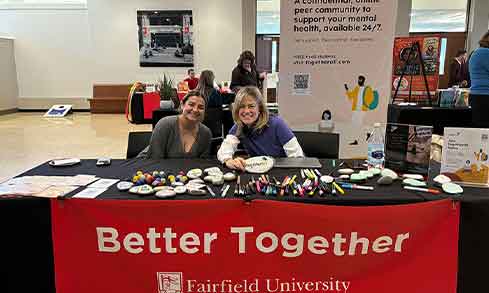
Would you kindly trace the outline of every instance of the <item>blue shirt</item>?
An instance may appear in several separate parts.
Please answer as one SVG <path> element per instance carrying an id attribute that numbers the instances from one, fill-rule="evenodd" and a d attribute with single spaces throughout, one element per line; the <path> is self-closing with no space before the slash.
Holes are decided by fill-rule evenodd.
<path id="1" fill-rule="evenodd" d="M 273 157 L 287 157 L 283 146 L 295 136 L 292 131 L 281 117 L 271 116 L 267 125 L 262 130 L 248 131 L 244 130 L 242 134 L 238 137 L 247 152 L 251 156 L 256 156 L 265 155 Z M 229 134 L 236 136 L 237 126 L 236 124 L 230 129 Z"/>
<path id="2" fill-rule="evenodd" d="M 489 48 L 480 47 L 473 52 L 470 58 L 469 63 L 469 68 L 471 84 L 470 93 L 477 95 L 489 95 Z"/>

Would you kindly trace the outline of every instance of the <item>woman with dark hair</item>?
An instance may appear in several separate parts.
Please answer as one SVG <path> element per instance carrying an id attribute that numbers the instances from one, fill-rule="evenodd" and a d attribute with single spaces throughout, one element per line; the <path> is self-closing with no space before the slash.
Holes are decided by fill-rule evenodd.
<path id="1" fill-rule="evenodd" d="M 260 88 L 262 87 L 262 83 L 265 77 L 264 73 L 259 74 L 256 69 L 255 58 L 252 52 L 247 50 L 247 51 L 242 52 L 237 62 L 237 66 L 233 69 L 232 74 L 230 89 L 236 92 L 242 87 L 249 86 L 254 86 Z"/>
<path id="2" fill-rule="evenodd" d="M 196 89 L 199 93 L 206 101 L 207 107 L 213 108 L 217 108 L 222 106 L 223 102 L 223 98 L 219 92 L 214 85 L 214 81 L 215 77 L 213 72 L 209 70 L 205 70 L 201 72 L 199 82 Z"/>
<path id="3" fill-rule="evenodd" d="M 483 128 L 489 128 L 489 114 L 488 116 L 489 108 L 489 31 L 484 34 L 479 42 L 480 47 L 473 51 L 469 60 L 469 68 L 471 84 L 469 100 L 472 111 L 472 118 L 473 126 Z"/>
<path id="4" fill-rule="evenodd" d="M 157 123 L 153 131 L 150 142 L 149 147 L 138 155 L 139 158 L 157 159 L 176 158 L 205 158 L 209 156 L 212 133 L 206 126 L 202 124 L 204 117 L 206 105 L 205 99 L 196 91 L 190 91 L 183 99 L 180 106 L 181 114 L 173 116 L 169 116 L 162 119 Z"/>
<path id="5" fill-rule="evenodd" d="M 222 144 L 217 154 L 217 158 L 229 168 L 234 169 L 244 170 L 245 166 L 245 160 L 240 157 L 233 157 L 239 143 L 242 143 L 245 149 L 250 156 L 256 156 L 265 155 L 275 157 L 304 157 L 302 149 L 292 131 L 283 119 L 277 116 L 271 116 L 269 113 L 259 89 L 255 87 L 242 87 L 238 93 L 235 100 L 232 112 L 235 124 L 231 129 Z"/>

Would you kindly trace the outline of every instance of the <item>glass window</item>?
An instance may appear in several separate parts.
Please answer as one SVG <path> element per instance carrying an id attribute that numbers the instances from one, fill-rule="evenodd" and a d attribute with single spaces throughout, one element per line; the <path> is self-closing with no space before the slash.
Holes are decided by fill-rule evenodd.
<path id="1" fill-rule="evenodd" d="M 86 8 L 87 0 L 0 0 L 0 9 L 51 9 L 49 8 L 57 9 L 61 8 L 72 9 Z"/>
<path id="2" fill-rule="evenodd" d="M 266 34 L 273 35 L 280 34 L 280 0 L 257 0 L 257 17 L 256 34 Z"/>
<path id="3" fill-rule="evenodd" d="M 412 0 L 412 6 L 410 28 L 410 32 L 466 32 L 466 27 L 468 0 Z"/>

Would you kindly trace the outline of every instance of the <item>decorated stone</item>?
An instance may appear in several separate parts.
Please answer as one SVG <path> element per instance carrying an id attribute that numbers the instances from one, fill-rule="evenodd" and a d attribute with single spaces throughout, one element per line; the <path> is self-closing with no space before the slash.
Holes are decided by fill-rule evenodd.
<path id="1" fill-rule="evenodd" d="M 171 185 L 174 187 L 182 186 L 186 185 L 182 182 L 173 182 Z"/>
<path id="2" fill-rule="evenodd" d="M 447 183 L 451 182 L 451 180 L 448 176 L 441 174 L 437 176 L 432 180 L 436 183 L 436 184 L 441 186 L 442 185 L 445 183 Z"/>
<path id="3" fill-rule="evenodd" d="M 130 189 L 130 188 L 134 186 L 135 185 L 131 182 L 123 181 L 121 181 L 117 183 L 117 186 L 118 190 L 122 191 L 126 191 Z"/>
<path id="4" fill-rule="evenodd" d="M 255 157 L 252 157 L 245 160 L 245 170 L 250 173 L 261 174 L 265 173 L 272 169 L 274 165 L 274 160 L 272 157 L 264 156 L 259 156 Z"/>
<path id="5" fill-rule="evenodd" d="M 155 187 L 152 189 L 156 192 L 163 190 L 172 190 L 175 188 L 168 186 L 159 186 Z"/>
<path id="6" fill-rule="evenodd" d="M 381 176 L 383 177 L 388 176 L 392 178 L 394 180 L 398 179 L 398 177 L 397 173 L 392 170 L 386 168 L 381 171 Z"/>
<path id="7" fill-rule="evenodd" d="M 370 172 L 375 176 L 377 176 L 381 174 L 381 169 L 377 168 L 372 168 L 368 171 Z"/>
<path id="8" fill-rule="evenodd" d="M 461 194 L 463 193 L 463 189 L 460 185 L 450 182 L 442 184 L 442 188 L 445 193 L 452 194 Z"/>
<path id="9" fill-rule="evenodd" d="M 187 192 L 187 188 L 184 186 L 178 186 L 174 188 L 175 193 L 178 194 L 185 194 Z"/>
<path id="10" fill-rule="evenodd" d="M 189 193 L 191 195 L 206 195 L 207 193 L 207 191 L 202 189 L 190 189 L 186 191 L 188 192 L 186 193 Z"/>
<path id="11" fill-rule="evenodd" d="M 366 174 L 355 173 L 350 175 L 350 181 L 353 182 L 359 182 L 364 181 L 368 178 Z"/>
<path id="12" fill-rule="evenodd" d="M 378 179 L 377 184 L 382 185 L 391 185 L 393 182 L 393 178 L 389 176 L 384 176 Z"/>
<path id="13" fill-rule="evenodd" d="M 344 175 L 350 175 L 354 173 L 354 170 L 352 169 L 346 168 L 344 169 L 339 169 L 338 172 L 339 174 Z"/>
<path id="14" fill-rule="evenodd" d="M 212 168 L 207 168 L 203 171 L 207 174 L 212 176 L 215 175 L 219 175 L 224 173 L 217 167 L 210 167 Z"/>
<path id="15" fill-rule="evenodd" d="M 207 182 L 212 183 L 213 179 L 216 177 L 214 176 L 209 175 L 204 177 L 204 181 Z"/>
<path id="16" fill-rule="evenodd" d="M 422 175 L 418 174 L 403 174 L 402 177 L 405 178 L 419 180 L 423 181 L 424 179 L 424 177 Z"/>
<path id="17" fill-rule="evenodd" d="M 186 186 L 187 190 L 194 189 L 201 189 L 206 187 L 206 185 L 205 184 L 195 183 L 188 183 Z"/>
<path id="18" fill-rule="evenodd" d="M 340 175 L 339 178 L 345 180 L 346 180 L 350 179 L 350 175 L 344 174 L 345 175 Z"/>
<path id="19" fill-rule="evenodd" d="M 333 182 L 334 180 L 334 178 L 330 176 L 326 175 L 324 175 L 320 177 L 321 182 L 326 183 L 324 184 L 329 184 Z"/>
<path id="20" fill-rule="evenodd" d="M 203 173 L 204 172 L 200 169 L 192 169 L 187 172 L 187 177 L 191 179 L 196 179 L 201 177 Z"/>
<path id="21" fill-rule="evenodd" d="M 358 173 L 365 176 L 367 176 L 367 178 L 373 178 L 374 174 L 372 172 L 364 170 L 362 170 Z"/>
<path id="22" fill-rule="evenodd" d="M 193 183 L 200 184 L 205 184 L 205 183 L 202 179 L 198 178 L 199 179 L 194 179 L 190 180 L 187 184 L 195 184 Z"/>
<path id="23" fill-rule="evenodd" d="M 218 186 L 223 184 L 224 182 L 224 178 L 222 176 L 218 177 L 219 176 L 213 176 L 212 183 L 214 185 Z"/>
<path id="24" fill-rule="evenodd" d="M 410 178 L 407 178 L 402 181 L 402 182 L 403 185 L 407 185 L 415 187 L 425 187 L 427 186 L 426 182 Z"/>
<path id="25" fill-rule="evenodd" d="M 148 195 L 154 193 L 154 192 L 153 188 L 149 185 L 143 185 L 139 186 L 135 186 L 129 189 L 130 194 L 131 193 L 134 193 L 140 195 Z"/>
<path id="26" fill-rule="evenodd" d="M 226 181 L 232 181 L 236 179 L 236 175 L 234 173 L 230 172 L 227 173 L 223 175 L 223 179 Z"/>
<path id="27" fill-rule="evenodd" d="M 158 191 L 155 195 L 156 197 L 161 198 L 171 198 L 176 196 L 176 192 L 172 189 L 165 189 Z"/>

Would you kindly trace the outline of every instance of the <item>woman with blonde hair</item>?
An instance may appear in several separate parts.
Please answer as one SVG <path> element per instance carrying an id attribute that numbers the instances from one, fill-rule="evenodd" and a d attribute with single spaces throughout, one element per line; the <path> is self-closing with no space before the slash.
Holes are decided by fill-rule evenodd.
<path id="1" fill-rule="evenodd" d="M 471 83 L 469 100 L 472 110 L 472 120 L 473 126 L 481 128 L 489 128 L 489 115 L 486 114 L 489 112 L 489 31 L 484 34 L 479 42 L 480 47 L 473 51 L 469 60 L 469 70 Z"/>
<path id="2" fill-rule="evenodd" d="M 254 156 L 265 155 L 275 157 L 304 157 L 302 149 L 292 131 L 283 119 L 277 116 L 271 116 L 267 109 L 260 91 L 255 87 L 242 87 L 237 95 L 233 107 L 232 113 L 235 124 L 231 129 L 222 144 L 217 155 L 218 159 L 229 168 L 234 169 L 244 170 L 245 166 L 245 160 L 240 157 L 233 158 L 235 152 L 239 143 L 242 143 L 249 156 Z"/>

